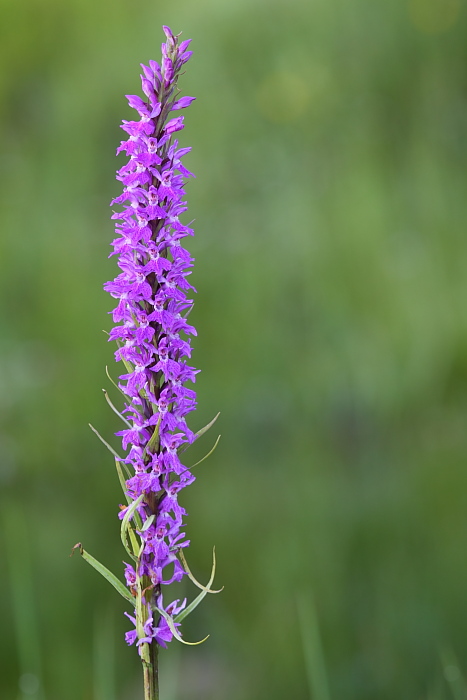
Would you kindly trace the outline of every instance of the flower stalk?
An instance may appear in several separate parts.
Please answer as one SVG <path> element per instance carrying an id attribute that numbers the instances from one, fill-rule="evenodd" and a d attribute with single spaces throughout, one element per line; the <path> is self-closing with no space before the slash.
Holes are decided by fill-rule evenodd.
<path id="1" fill-rule="evenodd" d="M 150 644 L 146 644 L 149 648 L 149 661 L 145 661 L 143 656 L 143 671 L 144 693 L 144 700 L 159 700 L 159 690 L 158 667 L 158 645 L 155 641 Z"/>

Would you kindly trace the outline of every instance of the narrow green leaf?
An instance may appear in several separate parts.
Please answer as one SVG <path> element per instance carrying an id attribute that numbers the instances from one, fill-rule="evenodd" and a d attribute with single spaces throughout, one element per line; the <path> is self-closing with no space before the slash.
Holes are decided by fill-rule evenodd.
<path id="1" fill-rule="evenodd" d="M 115 457 L 115 463 L 119 480 L 120 484 L 128 505 L 132 502 L 132 500 L 128 495 L 126 488 L 126 484 L 125 481 L 121 467 L 120 463 Z"/>
<path id="2" fill-rule="evenodd" d="M 145 456 L 149 450 L 153 455 L 157 450 L 159 446 L 159 434 L 162 415 L 160 415 L 151 437 L 144 451 Z"/>
<path id="3" fill-rule="evenodd" d="M 132 499 L 130 498 L 126 489 L 126 485 L 121 466 L 120 462 L 116 458 L 115 460 L 116 467 L 120 483 L 128 505 L 132 504 Z M 129 531 L 131 543 L 133 548 L 133 551 L 136 552 L 138 548 L 138 542 L 135 535 L 133 530 L 130 526 Z M 137 528 L 140 529 L 142 522 L 138 512 L 137 511 L 134 515 Z M 128 472 L 128 468 L 124 465 L 127 472 Z"/>
<path id="4" fill-rule="evenodd" d="M 122 462 L 121 464 L 116 458 L 115 461 L 118 477 L 124 494 L 129 506 L 132 502 L 132 499 L 130 498 L 126 489 L 126 482 L 123 474 L 122 465 L 127 474 L 128 478 L 131 478 L 131 475 L 127 466 Z M 137 528 L 141 529 L 142 525 L 142 521 L 140 516 L 137 510 L 134 515 L 135 520 Z M 130 527 L 130 536 L 132 532 Z M 136 543 L 136 539 L 133 541 Z"/>
<path id="5" fill-rule="evenodd" d="M 216 416 L 213 418 L 211 422 L 195 433 L 196 439 L 200 437 L 208 431 L 214 424 L 217 420 L 220 414 L 220 412 L 218 412 Z"/>
<path id="6" fill-rule="evenodd" d="M 129 505 L 124 517 L 122 521 L 121 530 L 121 539 L 124 547 L 127 552 L 132 559 L 136 561 L 137 559 L 136 553 L 137 549 L 135 549 L 133 554 L 129 549 L 126 534 L 127 530 L 130 526 L 130 521 L 135 511 L 139 505 L 143 501 L 144 494 L 141 494 L 138 498 Z"/>
<path id="7" fill-rule="evenodd" d="M 104 439 L 94 427 L 90 424 L 88 425 L 91 429 L 97 436 L 100 440 L 114 456 L 114 457 L 120 461 L 122 461 L 122 459 L 118 454 Z"/>
<path id="8" fill-rule="evenodd" d="M 219 435 L 214 445 L 210 451 L 200 460 L 194 464 L 190 467 L 189 468 L 190 470 L 195 467 L 202 463 L 205 460 L 214 452 L 220 440 L 221 436 L 222 435 Z"/>
<path id="9" fill-rule="evenodd" d="M 113 448 L 107 443 L 93 426 L 90 423 L 89 426 L 91 429 L 97 436 L 100 440 L 114 456 L 118 477 L 124 494 L 128 504 L 132 503 L 127 494 L 125 480 L 122 469 L 123 468 L 127 474 L 127 478 L 131 478 L 131 474 L 127 466 L 123 460 Z"/>
<path id="10" fill-rule="evenodd" d="M 101 390 L 103 391 L 105 398 L 108 404 L 115 414 L 126 424 L 128 428 L 132 428 L 132 426 L 130 422 L 122 415 L 114 405 L 110 399 L 109 395 L 105 389 Z"/>
<path id="11" fill-rule="evenodd" d="M 123 358 L 121 358 L 121 360 L 126 368 L 128 373 L 131 374 L 134 372 L 134 368 L 132 364 Z M 141 398 L 147 401 L 149 400 L 144 389 L 140 389 L 138 393 Z M 123 348 L 123 344 L 117 339 L 116 338 L 116 342 L 119 348 Z"/>
<path id="12" fill-rule="evenodd" d="M 213 566 L 210 579 L 208 583 L 206 588 L 203 588 L 202 592 L 188 605 L 186 609 L 180 612 L 175 619 L 176 622 L 180 622 L 192 612 L 202 601 L 207 594 L 207 592 L 219 592 L 217 591 L 211 591 L 210 588 L 213 582 L 215 573 L 215 550 L 213 547 Z"/>
<path id="13" fill-rule="evenodd" d="M 141 529 L 141 531 L 146 531 L 150 526 L 154 520 L 155 518 L 155 514 L 152 514 L 144 523 Z"/>
<path id="14" fill-rule="evenodd" d="M 128 373 L 132 373 L 134 372 L 134 368 L 132 364 L 122 357 L 121 360 L 126 368 Z M 123 348 L 123 344 L 117 339 L 116 338 L 116 342 L 119 348 Z"/>
<path id="15" fill-rule="evenodd" d="M 129 526 L 128 530 L 127 531 L 129 534 L 132 547 L 134 552 L 136 556 L 135 561 L 140 557 L 136 554 L 140 551 L 140 546 L 139 544 L 132 526 Z M 143 548 L 144 546 L 144 541 L 143 543 Z"/>
<path id="16" fill-rule="evenodd" d="M 122 461 L 120 461 L 115 457 L 116 467 L 117 471 L 120 482 L 125 493 L 126 493 L 126 480 L 122 470 L 125 470 L 126 478 L 129 479 L 131 478 L 131 474 L 129 469 L 127 465 Z"/>
<path id="17" fill-rule="evenodd" d="M 72 548 L 71 557 L 77 548 L 85 561 L 86 561 L 108 581 L 120 594 L 124 598 L 134 606 L 136 605 L 135 599 L 120 580 L 102 564 L 88 553 L 88 552 L 84 550 L 81 543 L 78 543 Z"/>
<path id="18" fill-rule="evenodd" d="M 221 412 L 217 412 L 219 413 L 212 419 L 212 421 L 195 433 L 195 436 L 194 441 L 195 441 L 209 430 L 214 424 L 217 420 Z M 186 444 L 184 447 L 179 450 L 180 453 L 184 452 L 190 445 L 191 444 Z"/>
<path id="19" fill-rule="evenodd" d="M 193 642 L 193 643 L 185 641 L 180 635 L 175 627 L 174 622 L 171 616 L 167 614 L 164 610 L 155 607 L 155 611 L 156 610 L 165 618 L 174 637 L 179 641 L 184 644 L 189 645 L 197 645 L 201 644 L 207 640 L 210 635 L 208 635 L 203 639 L 197 642 Z"/>
<path id="20" fill-rule="evenodd" d="M 108 378 L 117 390 L 121 393 L 124 398 L 128 401 L 128 397 L 122 390 L 109 374 L 108 368 L 106 365 L 106 374 Z"/>
<path id="21" fill-rule="evenodd" d="M 210 585 L 211 585 L 214 579 L 216 567 L 215 548 L 213 546 L 213 562 L 211 574 L 210 582 L 207 587 L 198 582 L 192 573 L 188 565 L 182 549 L 180 549 L 179 554 L 186 572 L 193 583 L 199 588 L 207 593 L 218 593 L 222 591 L 223 587 L 218 590 L 214 590 L 210 589 Z"/>
<path id="22" fill-rule="evenodd" d="M 188 310 L 186 312 L 183 316 L 186 320 L 192 311 L 194 307 L 194 303 L 192 303 Z"/>
<path id="23" fill-rule="evenodd" d="M 153 373 L 151 373 L 150 384 L 150 394 L 154 396 L 156 387 L 156 383 L 154 379 Z M 152 408 L 154 414 L 158 413 L 159 409 L 157 403 L 156 404 L 150 399 L 149 398 L 149 402 Z M 162 373 L 158 372 L 156 376 L 158 376 Z"/>

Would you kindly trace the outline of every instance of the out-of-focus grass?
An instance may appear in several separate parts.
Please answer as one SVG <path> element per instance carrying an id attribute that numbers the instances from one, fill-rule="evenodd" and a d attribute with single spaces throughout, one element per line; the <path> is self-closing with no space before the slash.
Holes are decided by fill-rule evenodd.
<path id="1" fill-rule="evenodd" d="M 120 119 L 131 116 L 123 95 L 139 91 L 138 64 L 158 55 L 163 22 L 194 39 L 195 56 L 183 80 L 183 90 L 199 98 L 187 113 L 182 143 L 194 145 L 188 164 L 198 177 L 188 185 L 190 216 L 196 218 L 196 237 L 190 244 L 197 261 L 194 283 L 199 291 L 192 317 L 199 330 L 193 360 L 198 367 L 199 412 L 191 423 L 196 430 L 220 410 L 221 442 L 213 457 L 199 466 L 199 479 L 183 498 L 189 513 L 190 561 L 198 578 L 209 572 L 211 546 L 216 544 L 223 594 L 207 601 L 185 624 L 187 639 L 212 634 L 203 647 L 181 652 L 178 697 L 235 700 L 310 697 L 294 600 L 295 590 L 314 590 L 332 698 L 341 700 L 420 699 L 452 691 L 445 680 L 438 689 L 439 646 L 453 649 L 461 672 L 467 668 L 467 563 L 464 556 L 467 527 L 467 404 L 466 147 L 467 16 L 465 2 L 433 0 L 268 0 L 133 1 L 83 0 L 2 0 L 0 22 L 2 158 L 0 265 L 0 481 L 4 500 L 19 504 L 29 531 L 26 554 L 16 564 L 32 567 L 29 604 L 37 626 L 46 700 L 89 700 L 115 683 L 118 698 L 138 697 L 140 674 L 138 655 L 124 646 L 124 605 L 89 567 L 67 555 L 77 540 L 115 572 L 122 570 L 116 511 L 121 498 L 112 460 L 86 426 L 89 421 L 111 441 L 117 425 L 101 394 L 113 353 L 100 330 L 109 328 L 110 300 L 100 286 L 117 271 L 107 246 L 113 235 L 107 203 L 120 189 L 114 178 Z M 11 572 L 0 600 L 0 614 L 10 632 L 0 636 L 0 697 L 16 699 L 24 667 L 18 623 L 23 613 Z M 115 623 L 115 678 L 105 640 L 112 634 L 99 617 L 103 609 Z M 19 534 L 2 535 L 0 562 L 12 559 L 7 545 Z M 195 462 L 212 443 L 206 438 L 189 456 Z"/>
<path id="2" fill-rule="evenodd" d="M 5 551 L 5 562 L 9 580 L 7 590 L 8 599 L 11 601 L 12 629 L 9 635 L 11 647 L 17 651 L 15 660 L 17 664 L 17 687 L 11 690 L 11 697 L 18 697 L 18 700 L 44 700 L 42 669 L 41 635 L 38 629 L 37 614 L 37 592 L 34 586 L 33 567 L 31 563 L 31 546 L 30 527 L 25 510 L 13 502 L 3 504 L 2 512 L 3 516 Z"/>
<path id="3" fill-rule="evenodd" d="M 169 654 L 161 655 L 160 672 L 160 696 L 166 700 L 178 700 L 180 694 L 181 658 L 181 645 L 177 645 Z"/>
<path id="4" fill-rule="evenodd" d="M 311 700 L 330 700 L 329 682 L 328 679 L 325 658 L 323 651 L 317 615 L 311 592 L 308 592 L 308 596 L 303 594 L 297 598 L 297 603 L 299 624 L 302 641 L 303 651 L 310 693 Z"/>
<path id="5" fill-rule="evenodd" d="M 449 649 L 444 649 L 441 653 L 441 661 L 444 678 L 454 700 L 465 700 L 467 697 L 467 687 L 461 670 L 459 666 L 459 662 L 455 654 Z"/>
<path id="6" fill-rule="evenodd" d="M 94 639 L 93 659 L 94 665 L 94 700 L 113 700 L 117 697 L 116 678 L 115 650 L 116 646 L 114 616 L 113 606 L 103 610 L 97 610 L 95 614 Z"/>

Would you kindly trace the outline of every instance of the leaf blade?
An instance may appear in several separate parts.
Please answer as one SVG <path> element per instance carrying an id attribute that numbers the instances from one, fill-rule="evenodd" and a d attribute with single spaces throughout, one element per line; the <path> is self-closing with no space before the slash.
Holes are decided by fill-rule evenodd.
<path id="1" fill-rule="evenodd" d="M 219 435 L 214 445 L 208 453 L 201 459 L 190 467 L 189 468 L 190 470 L 197 466 L 207 459 L 215 450 L 216 449 L 221 437 L 221 435 Z"/>
<path id="2" fill-rule="evenodd" d="M 197 642 L 189 642 L 183 639 L 179 634 L 174 624 L 173 618 L 164 611 L 156 606 L 155 609 L 165 618 L 174 637 L 183 644 L 192 646 L 201 644 L 207 640 L 210 635 L 208 635 L 203 639 Z"/>
<path id="3" fill-rule="evenodd" d="M 122 543 L 129 556 L 134 560 L 137 561 L 136 550 L 133 554 L 129 549 L 126 534 L 127 529 L 130 527 L 130 521 L 135 511 L 142 501 L 145 494 L 141 494 L 140 496 L 129 505 L 122 521 L 121 530 L 121 537 Z"/>
<path id="4" fill-rule="evenodd" d="M 132 427 L 131 423 L 121 414 L 112 402 L 106 390 L 105 389 L 101 390 L 103 391 L 105 398 L 112 411 L 127 425 L 127 427 L 131 429 Z"/>
<path id="5" fill-rule="evenodd" d="M 124 398 L 128 401 L 128 397 L 122 390 L 118 385 L 113 379 L 110 375 L 108 368 L 108 366 L 106 366 L 106 374 L 108 378 L 117 390 L 121 393 Z"/>
<path id="6" fill-rule="evenodd" d="M 117 460 L 118 459 L 121 463 L 123 460 L 118 454 L 104 439 L 99 433 L 92 425 L 93 424 L 88 424 L 92 431 L 96 434 L 99 439 L 107 448 L 114 456 Z"/>
<path id="7" fill-rule="evenodd" d="M 84 560 L 88 563 L 110 583 L 120 595 L 135 607 L 136 603 L 133 597 L 122 582 L 110 571 L 83 548 L 81 543 L 78 543 L 72 548 L 71 557 L 75 550 L 79 549 L 80 554 Z"/>
<path id="8" fill-rule="evenodd" d="M 210 584 L 211 586 L 214 579 L 216 567 L 215 548 L 213 546 L 213 561 L 210 581 L 206 587 L 199 583 L 192 573 L 189 567 L 186 559 L 184 555 L 182 550 L 179 551 L 179 555 L 185 568 L 186 573 L 187 573 L 191 581 L 199 588 L 207 593 L 217 593 L 222 592 L 223 588 L 216 590 L 210 589 Z"/>
<path id="9" fill-rule="evenodd" d="M 193 442 L 206 433 L 214 424 L 217 420 L 220 414 L 220 412 L 218 412 L 216 416 L 205 426 L 195 433 L 195 437 L 193 441 Z M 188 443 L 190 444 L 186 444 L 183 448 L 179 450 L 179 454 L 185 451 L 192 443 Z"/>
<path id="10" fill-rule="evenodd" d="M 214 579 L 215 571 L 215 548 L 213 548 L 213 566 L 210 579 L 207 585 L 195 599 L 188 605 L 186 609 L 179 613 L 175 619 L 176 622 L 180 622 L 192 612 L 202 601 L 207 594 L 208 590 L 212 584 Z M 208 591 L 211 592 L 221 592 L 219 591 Z"/>

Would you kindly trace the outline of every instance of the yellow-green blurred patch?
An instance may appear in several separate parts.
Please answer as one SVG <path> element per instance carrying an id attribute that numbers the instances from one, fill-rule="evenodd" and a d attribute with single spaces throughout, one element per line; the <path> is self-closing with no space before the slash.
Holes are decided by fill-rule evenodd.
<path id="1" fill-rule="evenodd" d="M 409 0 L 409 16 L 414 26 L 421 32 L 425 34 L 436 34 L 444 32 L 451 28 L 458 19 L 461 7 L 461 0 Z"/>
<path id="2" fill-rule="evenodd" d="M 290 71 L 281 70 L 269 74 L 260 86 L 257 95 L 258 108 L 265 118 L 274 123 L 282 124 L 296 121 L 307 111 L 312 97 L 312 85 L 302 77 Z"/>

